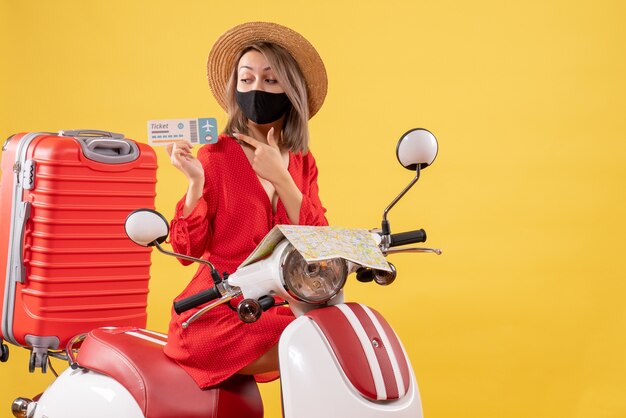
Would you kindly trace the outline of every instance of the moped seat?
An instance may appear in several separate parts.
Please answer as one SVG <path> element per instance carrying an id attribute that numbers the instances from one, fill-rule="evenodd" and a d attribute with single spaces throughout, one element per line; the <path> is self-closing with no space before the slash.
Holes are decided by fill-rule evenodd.
<path id="1" fill-rule="evenodd" d="M 136 400 L 145 417 L 156 418 L 184 417 L 189 418 L 231 418 L 240 417 L 263 418 L 263 407 L 258 388 L 251 376 L 236 375 L 214 388 L 202 390 L 183 369 L 162 352 L 166 341 L 165 335 L 136 328 L 100 328 L 91 331 L 82 343 L 77 358 L 78 366 L 110 376 L 124 386 Z"/>

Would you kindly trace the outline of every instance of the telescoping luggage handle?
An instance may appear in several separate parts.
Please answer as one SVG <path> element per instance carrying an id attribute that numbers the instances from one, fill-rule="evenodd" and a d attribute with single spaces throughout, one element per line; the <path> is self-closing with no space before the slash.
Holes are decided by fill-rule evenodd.
<path id="1" fill-rule="evenodd" d="M 136 160 L 139 156 L 139 149 L 135 142 L 125 138 L 124 134 L 110 132 L 108 131 L 86 129 L 82 130 L 63 130 L 59 132 L 59 136 L 64 136 L 73 137 L 78 140 L 83 150 L 83 154 L 89 159 L 95 161 L 108 164 L 117 164 L 130 162 Z"/>

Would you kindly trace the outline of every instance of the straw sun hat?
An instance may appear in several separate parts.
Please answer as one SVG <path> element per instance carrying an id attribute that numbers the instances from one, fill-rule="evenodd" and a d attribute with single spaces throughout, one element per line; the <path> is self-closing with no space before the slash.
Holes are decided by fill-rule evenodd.
<path id="1" fill-rule="evenodd" d="M 214 44 L 209 54 L 207 66 L 207 74 L 210 87 L 214 96 L 222 108 L 227 110 L 226 97 L 226 86 L 236 66 L 236 61 L 240 52 L 245 48 L 257 42 L 267 42 L 276 44 L 288 51 L 298 64 L 306 82 L 307 88 L 310 117 L 316 114 L 324 102 L 327 90 L 327 77 L 324 65 L 319 55 L 313 46 L 303 36 L 289 28 L 274 23 L 260 22 L 249 22 L 234 27 L 223 34 Z"/>

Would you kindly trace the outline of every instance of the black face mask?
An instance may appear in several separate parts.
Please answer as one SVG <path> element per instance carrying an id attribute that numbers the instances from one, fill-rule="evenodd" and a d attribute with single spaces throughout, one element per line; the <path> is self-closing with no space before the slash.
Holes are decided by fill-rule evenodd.
<path id="1" fill-rule="evenodd" d="M 236 101 L 245 116 L 252 121 L 258 124 L 266 124 L 274 122 L 281 118 L 291 107 L 290 101 L 285 93 L 273 93 L 257 90 L 246 92 L 236 91 Z"/>

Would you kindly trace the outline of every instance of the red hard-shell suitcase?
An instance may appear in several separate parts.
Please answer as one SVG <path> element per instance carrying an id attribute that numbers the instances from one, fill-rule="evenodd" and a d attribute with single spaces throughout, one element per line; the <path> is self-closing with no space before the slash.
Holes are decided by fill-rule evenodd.
<path id="1" fill-rule="evenodd" d="M 15 345 L 31 348 L 30 371 L 39 366 L 45 372 L 47 355 L 63 349 L 73 336 L 101 326 L 130 326 L 145 327 L 150 261 L 150 250 L 136 245 L 127 238 L 124 229 L 125 218 L 132 211 L 140 207 L 154 208 L 157 163 L 154 151 L 150 146 L 127 139 L 122 135 L 103 131 L 62 131 L 58 134 L 46 133 L 22 133 L 10 137 L 2 148 L 0 195 L 0 274 L 6 273 L 6 282 L 0 284 L 0 301 L 2 305 L 2 338 Z M 3 353 L 6 361 L 9 349 L 3 343 Z"/>

